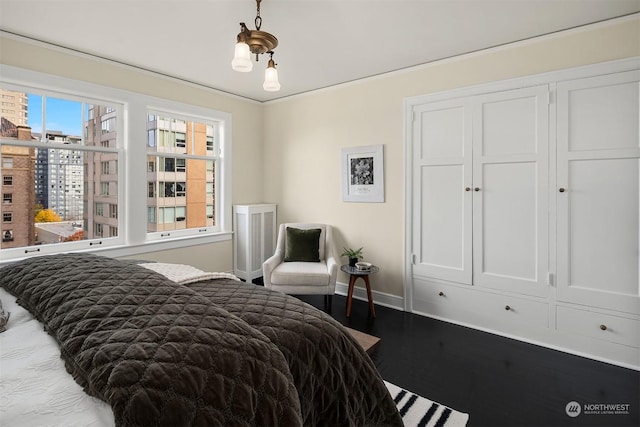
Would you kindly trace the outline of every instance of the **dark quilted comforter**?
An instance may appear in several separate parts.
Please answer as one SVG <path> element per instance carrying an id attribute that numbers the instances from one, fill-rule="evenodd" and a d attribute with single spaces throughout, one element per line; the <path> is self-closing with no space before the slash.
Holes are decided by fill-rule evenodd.
<path id="1" fill-rule="evenodd" d="M 88 393 L 110 403 L 118 426 L 210 426 L 247 425 L 270 426 L 320 425 L 381 426 L 402 425 L 397 409 L 372 362 L 344 328 L 324 313 L 294 298 L 250 284 L 228 280 L 213 280 L 181 285 L 134 263 L 86 254 L 65 254 L 31 259 L 0 268 L 0 285 L 17 297 L 19 302 L 44 324 L 46 330 L 58 341 L 67 369 Z"/>

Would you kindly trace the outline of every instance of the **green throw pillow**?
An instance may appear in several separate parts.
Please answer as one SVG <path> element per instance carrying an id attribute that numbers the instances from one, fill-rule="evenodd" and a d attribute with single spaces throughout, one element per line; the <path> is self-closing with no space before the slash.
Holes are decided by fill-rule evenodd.
<path id="1" fill-rule="evenodd" d="M 301 261 L 304 262 L 320 262 L 319 251 L 319 241 L 321 233 L 321 229 L 300 229 L 289 227 L 286 228 L 285 262 Z"/>

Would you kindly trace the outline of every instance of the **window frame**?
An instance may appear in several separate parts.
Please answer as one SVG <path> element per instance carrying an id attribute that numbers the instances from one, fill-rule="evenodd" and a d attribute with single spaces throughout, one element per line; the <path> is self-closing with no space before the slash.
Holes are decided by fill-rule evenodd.
<path id="1" fill-rule="evenodd" d="M 0 63 L 0 85 L 6 89 L 98 104 L 111 107 L 117 116 L 117 147 L 111 147 L 117 151 L 118 207 L 118 237 L 105 238 L 19 248 L 5 248 L 0 251 L 0 264 L 7 260 L 13 260 L 50 253 L 73 251 L 84 252 L 99 252 L 107 256 L 130 256 L 157 251 L 232 240 L 232 172 L 232 117 L 230 113 L 130 91 L 52 75 Z M 217 187 L 215 213 L 217 227 L 204 227 L 197 230 L 180 230 L 167 236 L 150 238 L 146 233 L 147 217 L 147 186 L 126 183 L 146 182 L 146 167 L 139 167 L 148 156 L 147 145 L 146 119 L 150 109 L 169 113 L 178 112 L 186 116 L 216 123 L 217 153 L 220 159 L 216 169 L 215 183 Z M 102 147 L 90 147 L 91 150 L 101 151 Z M 12 140 L 6 144 L 15 145 L 18 141 Z"/>
<path id="2" fill-rule="evenodd" d="M 230 208 L 230 202 L 223 198 L 230 193 L 229 188 L 225 188 L 225 184 L 230 184 L 229 178 L 223 179 L 224 170 L 229 170 L 228 159 L 225 163 L 224 153 L 229 150 L 229 142 L 225 137 L 225 127 L 229 125 L 224 121 L 202 115 L 202 111 L 196 111 L 192 108 L 179 110 L 175 108 L 171 109 L 161 107 L 157 105 L 148 107 L 145 123 L 151 132 L 149 117 L 171 120 L 171 122 L 201 123 L 213 128 L 213 148 L 205 150 L 205 155 L 198 155 L 182 153 L 193 143 L 192 139 L 187 138 L 185 147 L 178 146 L 164 145 L 158 140 L 151 142 L 147 131 L 145 137 L 147 158 L 145 170 L 148 170 L 148 159 L 156 157 L 156 168 L 158 172 L 166 171 L 167 159 L 173 159 L 173 172 L 182 173 L 178 168 L 178 159 L 185 159 L 193 159 L 205 162 L 205 170 L 209 172 L 208 162 L 214 162 L 213 193 L 205 192 L 214 195 L 214 211 L 215 225 L 176 229 L 153 232 L 147 231 L 147 239 L 151 241 L 193 235 L 198 235 L 209 232 L 225 232 L 225 225 L 229 226 L 230 217 L 224 218 L 226 208 Z M 156 198 L 181 198 L 187 196 L 178 190 L 178 184 L 183 184 L 188 188 L 187 183 L 182 181 L 157 180 Z M 165 208 L 178 206 L 161 205 L 156 207 L 155 225 L 165 224 Z M 167 184 L 173 184 L 174 192 L 171 196 L 166 196 L 166 188 Z M 205 218 L 211 219 L 205 211 Z M 144 188 L 148 196 L 148 186 Z M 207 189 L 211 186 L 207 182 Z"/>
<path id="3" fill-rule="evenodd" d="M 91 152 L 113 154 L 120 160 L 124 160 L 124 132 L 125 112 L 124 103 L 107 96 L 103 96 L 89 92 L 79 93 L 71 88 L 57 87 L 42 85 L 38 78 L 27 82 L 21 81 L 17 82 L 9 80 L 3 75 L 0 79 L 0 86 L 8 90 L 41 96 L 43 105 L 46 99 L 56 99 L 103 106 L 108 105 L 113 109 L 116 137 L 115 147 L 104 147 L 100 145 L 86 145 L 86 139 L 85 124 L 89 117 L 83 110 L 80 122 L 82 136 L 79 144 L 71 147 L 64 141 L 58 141 L 56 136 L 46 140 L 46 133 L 52 129 L 43 129 L 39 132 L 41 136 L 39 140 L 19 140 L 8 138 L 0 138 L 0 145 L 27 147 L 47 150 L 47 157 L 63 160 L 71 166 L 76 164 L 68 159 L 74 160 L 79 158 L 79 153 L 85 154 Z M 36 255 L 49 254 L 72 251 L 80 251 L 97 247 L 109 247 L 123 245 L 124 237 L 120 236 L 107 239 L 100 237 L 89 238 L 76 241 L 44 244 L 0 249 L 0 261 L 7 259 L 11 260 Z M 52 174 L 51 180 L 46 182 L 53 194 L 70 194 L 65 189 L 64 176 Z M 38 174 L 38 158 L 34 164 L 34 174 Z M 118 205 L 124 203 L 124 198 L 118 195 Z M 119 174 L 117 183 L 124 179 L 124 174 Z M 38 195 L 38 188 L 34 187 L 34 195 Z M 46 120 L 46 109 L 41 119 Z M 46 123 L 37 123 L 45 127 Z M 54 150 L 62 150 L 55 154 Z M 119 229 L 122 224 L 118 222 Z M 48 76 L 43 79 L 48 81 Z"/>

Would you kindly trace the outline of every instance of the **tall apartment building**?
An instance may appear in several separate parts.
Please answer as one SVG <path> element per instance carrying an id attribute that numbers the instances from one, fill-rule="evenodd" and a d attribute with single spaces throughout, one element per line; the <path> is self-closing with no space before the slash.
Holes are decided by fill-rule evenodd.
<path id="1" fill-rule="evenodd" d="M 35 244 L 35 238 L 34 217 L 35 213 L 34 178 L 35 151 L 33 148 L 7 145 L 1 145 L 0 150 L 0 171 L 1 179 L 0 186 L 2 197 L 0 208 L 0 248 L 10 248 L 28 246 Z M 0 117 L 0 136 L 4 139 L 32 140 L 30 127 L 22 125 L 16 125 L 4 117 Z"/>
<path id="2" fill-rule="evenodd" d="M 36 203 L 47 209 L 54 210 L 64 221 L 75 220 L 81 221 L 83 217 L 83 195 L 84 191 L 83 162 L 83 152 L 72 148 L 66 149 L 48 149 L 36 148 L 35 183 L 34 191 Z M 58 131 L 47 131 L 45 141 L 53 143 L 62 144 L 71 146 L 81 144 L 81 136 L 65 135 Z"/>
<path id="3" fill-rule="evenodd" d="M 148 197 L 147 202 L 148 211 L 147 232 L 156 232 L 214 225 L 214 162 L 208 161 L 171 157 L 171 153 L 205 156 L 214 149 L 214 128 L 206 124 L 167 119 L 156 116 L 150 116 L 147 126 L 148 132 L 148 146 L 160 153 L 166 153 L 166 156 L 149 156 L 147 168 Z M 193 140 L 195 144 L 186 143 Z"/>
<path id="4" fill-rule="evenodd" d="M 28 123 L 28 101 L 27 94 L 22 92 L 8 91 L 9 90 L 0 89 L 0 116 L 17 126 L 26 126 Z"/>
<path id="5" fill-rule="evenodd" d="M 117 153 L 84 152 L 84 208 L 83 212 L 84 228 L 87 238 L 114 237 L 118 235 L 118 165 Z M 117 134 L 116 112 L 110 107 L 95 105 L 89 105 L 85 126 L 85 146 L 92 146 L 116 148 L 117 144 L 116 138 Z"/>

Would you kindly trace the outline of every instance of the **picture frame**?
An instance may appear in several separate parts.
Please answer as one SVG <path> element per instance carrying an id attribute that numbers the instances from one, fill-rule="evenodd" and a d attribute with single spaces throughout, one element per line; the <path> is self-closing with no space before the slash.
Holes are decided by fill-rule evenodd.
<path id="1" fill-rule="evenodd" d="M 383 145 L 372 145 L 368 146 L 342 148 L 342 190 L 344 202 L 358 202 L 379 203 L 384 202 L 384 158 Z"/>

